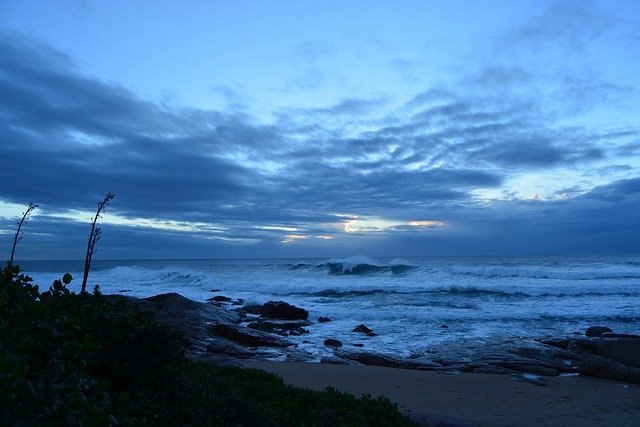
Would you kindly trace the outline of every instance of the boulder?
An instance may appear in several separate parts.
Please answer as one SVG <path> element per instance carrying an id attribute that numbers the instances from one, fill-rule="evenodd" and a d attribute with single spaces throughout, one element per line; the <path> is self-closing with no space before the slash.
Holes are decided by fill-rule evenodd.
<path id="1" fill-rule="evenodd" d="M 614 333 L 610 332 L 606 332 L 601 335 L 601 338 L 625 338 L 636 339 L 640 339 L 640 335 L 632 334 Z"/>
<path id="2" fill-rule="evenodd" d="M 585 333 L 587 337 L 598 337 L 607 332 L 612 332 L 612 329 L 608 327 L 600 326 L 592 326 L 587 329 Z"/>
<path id="3" fill-rule="evenodd" d="M 340 341 L 335 339 L 327 339 L 324 341 L 324 345 L 326 346 L 335 347 L 342 347 L 343 345 L 344 344 Z"/>
<path id="4" fill-rule="evenodd" d="M 588 354 L 583 356 L 580 361 L 580 373 L 582 374 L 632 383 L 640 384 L 640 368 L 628 366 L 603 356 L 597 355 L 592 355 Z"/>
<path id="5" fill-rule="evenodd" d="M 322 316 L 317 319 L 318 322 L 323 323 L 330 322 L 331 320 L 331 319 L 327 317 Z"/>
<path id="6" fill-rule="evenodd" d="M 372 330 L 365 325 L 363 324 L 361 324 L 352 330 L 352 332 L 356 332 L 368 334 L 373 332 Z"/>
<path id="7" fill-rule="evenodd" d="M 603 356 L 628 366 L 640 368 L 640 339 L 632 338 L 597 338 L 595 344 L 595 353 L 598 355 Z"/>
<path id="8" fill-rule="evenodd" d="M 569 345 L 570 341 L 569 339 L 565 338 L 549 338 L 551 339 L 547 339 L 540 341 L 543 344 L 563 349 L 567 349 Z"/>
<path id="9" fill-rule="evenodd" d="M 264 317 L 275 319 L 294 320 L 306 320 L 308 317 L 308 311 L 282 301 L 270 301 L 260 306 L 245 306 L 244 309 L 247 313 L 254 314 L 258 314 Z"/>
<path id="10" fill-rule="evenodd" d="M 365 365 L 389 367 L 404 367 L 408 363 L 404 360 L 398 359 L 392 356 L 379 353 L 367 352 L 355 352 L 351 353 L 345 352 L 337 355 L 340 357 L 356 361 Z"/>
<path id="11" fill-rule="evenodd" d="M 237 325 L 229 324 L 214 324 L 209 329 L 209 333 L 214 336 L 225 338 L 240 344 L 255 347 L 286 347 L 294 344 L 265 332 L 241 327 Z"/>
<path id="12" fill-rule="evenodd" d="M 260 319 L 258 321 L 249 323 L 247 326 L 249 328 L 277 334 L 285 336 L 290 335 L 300 335 L 310 332 L 303 327 L 311 324 L 310 322 L 302 320 L 294 321 L 289 321 L 267 320 Z"/>
<path id="13" fill-rule="evenodd" d="M 232 298 L 220 295 L 209 298 L 205 301 L 224 302 L 228 302 L 232 301 Z"/>
<path id="14" fill-rule="evenodd" d="M 157 321 L 167 324 L 184 332 L 186 337 L 193 342 L 204 341 L 208 340 L 207 328 L 207 324 L 212 323 L 237 323 L 241 320 L 238 314 L 214 305 L 194 301 L 175 293 L 168 293 L 142 299 L 130 299 L 135 303 L 143 310 L 153 312 Z"/>

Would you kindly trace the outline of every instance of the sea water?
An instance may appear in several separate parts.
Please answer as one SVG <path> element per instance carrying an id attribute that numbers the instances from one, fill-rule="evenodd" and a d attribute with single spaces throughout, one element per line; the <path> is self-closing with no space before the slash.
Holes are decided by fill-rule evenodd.
<path id="1" fill-rule="evenodd" d="M 324 339 L 335 338 L 347 343 L 365 343 L 368 349 L 405 355 L 445 341 L 466 338 L 480 340 L 526 337 L 562 336 L 583 331 L 590 325 L 608 326 L 619 333 L 640 333 L 640 255 L 617 255 L 613 256 L 494 257 L 370 258 L 362 256 L 340 259 L 293 259 L 94 261 L 89 279 L 89 290 L 97 283 L 103 292 L 138 297 L 174 292 L 200 302 L 217 294 L 244 299 L 246 304 L 258 304 L 273 300 L 280 300 L 308 309 L 312 322 L 320 316 L 330 317 L 331 322 L 311 325 L 309 335 L 290 337 L 311 353 L 324 354 Z M 70 289 L 78 292 L 82 276 L 82 262 L 66 261 L 32 261 L 20 263 L 22 268 L 43 290 L 64 273 L 69 272 L 75 277 Z M 362 322 L 378 335 L 369 337 L 351 331 Z"/>

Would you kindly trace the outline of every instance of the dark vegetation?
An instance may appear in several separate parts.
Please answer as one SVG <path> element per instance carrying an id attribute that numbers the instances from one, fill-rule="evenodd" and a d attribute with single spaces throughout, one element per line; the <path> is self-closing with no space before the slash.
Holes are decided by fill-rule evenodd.
<path id="1" fill-rule="evenodd" d="M 0 426 L 79 425 L 96 426 L 119 425 L 145 426 L 206 425 L 284 426 L 361 425 L 413 425 L 409 419 L 402 416 L 388 399 L 365 396 L 359 398 L 330 389 L 320 392 L 286 386 L 281 378 L 263 371 L 211 365 L 187 361 L 184 355 L 187 342 L 179 332 L 155 321 L 152 314 L 141 311 L 135 303 L 124 297 L 103 296 L 97 285 L 91 294 L 84 292 L 75 295 L 66 288 L 73 278 L 67 273 L 43 293 L 18 266 L 8 264 L 0 270 Z"/>

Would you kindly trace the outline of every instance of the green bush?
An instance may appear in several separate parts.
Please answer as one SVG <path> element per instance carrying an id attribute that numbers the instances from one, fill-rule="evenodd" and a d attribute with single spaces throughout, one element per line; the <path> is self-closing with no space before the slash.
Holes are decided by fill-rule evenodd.
<path id="1" fill-rule="evenodd" d="M 321 392 L 285 385 L 280 377 L 260 370 L 231 367 L 217 367 L 201 363 L 193 363 L 183 366 L 171 376 L 172 386 L 166 388 L 169 393 L 164 413 L 167 417 L 158 419 L 160 425 L 221 425 L 270 426 L 403 426 L 414 425 L 411 421 L 399 413 L 395 405 L 385 398 L 374 399 L 369 396 L 358 398 L 331 388 Z"/>
<path id="2" fill-rule="evenodd" d="M 71 293 L 65 286 L 72 278 L 68 275 L 55 281 L 49 290 L 41 293 L 28 276 L 21 274 L 18 267 L 6 267 L 0 272 L 0 386 L 3 392 L 0 398 L 0 419 L 11 425 L 27 419 L 43 424 L 89 424 L 106 425 L 117 421 L 117 415 L 134 413 L 147 392 L 157 387 L 167 367 L 183 362 L 186 342 L 179 333 L 155 322 L 151 314 L 140 311 L 136 305 L 124 299 L 110 301 L 95 288 L 93 295 Z M 139 400 L 115 398 L 122 391 L 139 395 Z"/>

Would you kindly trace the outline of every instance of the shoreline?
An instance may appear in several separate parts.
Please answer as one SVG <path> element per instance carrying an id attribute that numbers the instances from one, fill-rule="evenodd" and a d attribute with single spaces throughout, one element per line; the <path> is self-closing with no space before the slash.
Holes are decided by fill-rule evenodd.
<path id="1" fill-rule="evenodd" d="M 321 390 L 329 386 L 356 395 L 386 396 L 423 425 L 579 425 L 640 425 L 640 336 L 617 333 L 603 327 L 591 327 L 584 335 L 537 340 L 515 338 L 493 342 L 457 341 L 437 349 L 431 348 L 411 358 L 342 346 L 331 347 L 333 356 L 318 360 L 290 339 L 299 335 L 302 328 L 313 327 L 305 310 L 280 301 L 234 310 L 232 302 L 200 303 L 173 293 L 135 300 L 142 309 L 152 311 L 157 320 L 182 330 L 192 343 L 187 353 L 191 360 L 218 365 L 229 365 L 260 369 L 280 375 L 287 384 Z"/>
<path id="2" fill-rule="evenodd" d="M 323 390 L 328 386 L 356 395 L 369 394 L 374 397 L 385 396 L 398 405 L 399 409 L 424 425 L 448 425 L 488 425 L 492 426 L 561 425 L 597 426 L 602 425 L 633 425 L 640 422 L 640 385 L 584 376 L 543 377 L 544 386 L 539 386 L 504 375 L 473 373 L 452 374 L 372 366 L 352 366 L 297 362 L 245 361 L 246 367 L 260 369 L 280 375 L 288 385 Z"/>

